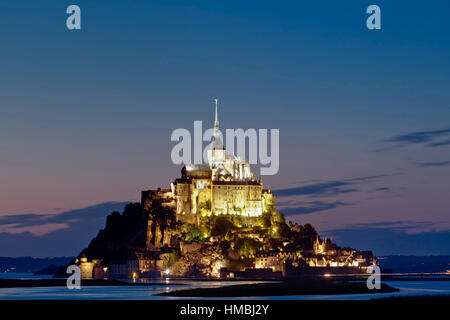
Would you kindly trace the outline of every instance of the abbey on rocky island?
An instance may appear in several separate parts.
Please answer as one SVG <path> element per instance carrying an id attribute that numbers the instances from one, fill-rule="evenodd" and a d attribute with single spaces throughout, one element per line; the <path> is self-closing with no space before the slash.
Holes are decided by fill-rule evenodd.
<path id="1" fill-rule="evenodd" d="M 141 203 L 128 204 L 122 214 L 115 212 L 108 216 L 106 225 L 76 259 L 75 263 L 81 267 L 82 278 L 147 278 L 167 276 L 181 277 L 260 278 L 285 278 L 317 274 L 340 273 L 350 274 L 363 273 L 376 259 L 370 251 L 361 251 L 348 247 L 339 247 L 328 238 L 322 239 L 314 228 L 309 224 L 300 225 L 286 220 L 283 214 L 276 211 L 274 194 L 268 189 L 264 189 L 262 179 L 257 179 L 251 171 L 249 163 L 227 152 L 223 146 L 219 126 L 216 101 L 213 142 L 207 152 L 207 164 L 185 165 L 181 170 L 181 177 L 176 179 L 168 189 L 146 190 L 141 192 Z"/>

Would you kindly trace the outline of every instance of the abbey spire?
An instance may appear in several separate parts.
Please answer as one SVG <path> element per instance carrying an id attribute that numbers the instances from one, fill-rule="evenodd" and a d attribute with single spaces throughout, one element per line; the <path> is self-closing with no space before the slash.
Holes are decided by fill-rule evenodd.
<path id="1" fill-rule="evenodd" d="M 222 138 L 222 134 L 219 129 L 219 116 L 217 110 L 217 103 L 220 99 L 214 99 L 214 101 L 216 105 L 216 112 L 214 118 L 214 135 L 213 139 L 214 139 L 212 147 L 213 150 L 222 150 L 219 152 L 215 151 L 213 157 L 215 160 L 219 160 L 219 162 L 222 162 L 225 158 L 225 149 L 223 145 Z M 212 161 L 215 162 L 217 161 Z"/>
<path id="2" fill-rule="evenodd" d="M 214 127 L 215 131 L 218 131 L 219 129 L 218 112 L 218 99 L 216 98 L 214 99 L 215 103 L 215 116 Z"/>
<path id="3" fill-rule="evenodd" d="M 224 150 L 223 141 L 222 143 L 221 133 L 219 129 L 218 112 L 218 99 L 214 98 L 215 104 L 215 112 L 214 131 L 214 135 L 213 140 L 214 138 L 213 149 L 216 150 Z M 224 153 L 223 155 L 221 154 L 219 158 L 224 158 Z"/>

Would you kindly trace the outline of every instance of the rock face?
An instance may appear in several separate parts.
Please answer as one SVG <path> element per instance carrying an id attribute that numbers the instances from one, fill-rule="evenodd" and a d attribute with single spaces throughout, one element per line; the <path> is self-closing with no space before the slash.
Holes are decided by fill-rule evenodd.
<path id="1" fill-rule="evenodd" d="M 90 243 L 88 247 L 81 252 L 79 256 L 84 254 L 89 260 L 96 259 L 102 259 L 107 263 L 112 260 L 121 259 L 128 256 L 133 253 L 136 248 L 141 248 L 145 246 L 146 238 L 146 226 L 147 222 L 142 213 L 141 207 L 139 203 L 131 203 L 126 206 L 122 215 L 118 212 L 114 212 L 108 216 L 105 228 L 99 231 L 97 235 Z"/>
<path id="2" fill-rule="evenodd" d="M 146 248 L 151 250 L 156 249 L 163 247 L 170 247 L 172 244 L 172 237 L 170 231 L 175 222 L 175 214 L 173 211 L 160 208 L 159 209 L 153 210 L 147 213 L 145 212 L 143 214 L 147 216 L 146 241 Z"/>
<path id="3" fill-rule="evenodd" d="M 176 222 L 176 216 L 174 210 L 174 203 L 173 199 L 162 196 L 168 192 L 167 190 L 159 190 L 153 191 L 149 190 L 142 192 L 141 204 L 143 217 L 146 222 L 146 238 L 145 245 L 146 249 L 151 250 L 158 249 L 164 247 L 170 247 L 173 243 L 170 231 Z"/>
<path id="4" fill-rule="evenodd" d="M 218 277 L 220 273 L 220 268 L 225 267 L 226 263 L 224 257 L 224 253 L 220 246 L 203 243 L 194 243 L 190 249 L 186 249 L 186 244 L 182 250 L 182 255 L 179 261 L 173 266 L 174 272 L 177 276 L 194 277 L 202 276 L 205 277 Z"/>
<path id="5" fill-rule="evenodd" d="M 174 244 L 170 231 L 176 219 L 174 211 L 165 208 L 156 201 L 149 207 L 144 208 L 138 203 L 131 203 L 126 206 L 123 213 L 114 212 L 107 217 L 106 225 L 91 242 L 87 248 L 83 250 L 80 254 L 85 254 L 88 260 L 95 259 L 103 259 L 107 262 L 113 260 L 118 260 L 123 259 L 131 255 L 137 250 L 147 249 L 152 250 L 164 247 L 169 247 Z"/>

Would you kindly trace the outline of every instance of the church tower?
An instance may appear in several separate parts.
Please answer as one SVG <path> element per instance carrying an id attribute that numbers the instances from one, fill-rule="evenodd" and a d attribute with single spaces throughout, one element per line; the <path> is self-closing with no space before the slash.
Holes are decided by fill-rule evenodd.
<path id="1" fill-rule="evenodd" d="M 211 169 L 218 169 L 222 165 L 223 165 L 226 159 L 226 151 L 223 145 L 221 132 L 219 128 L 218 111 L 218 99 L 214 99 L 215 103 L 215 113 L 213 145 L 211 150 L 208 150 L 208 159 Z"/>
<path id="2" fill-rule="evenodd" d="M 214 128 L 215 132 L 219 130 L 218 112 L 218 99 L 214 99 L 215 103 L 215 115 Z"/>

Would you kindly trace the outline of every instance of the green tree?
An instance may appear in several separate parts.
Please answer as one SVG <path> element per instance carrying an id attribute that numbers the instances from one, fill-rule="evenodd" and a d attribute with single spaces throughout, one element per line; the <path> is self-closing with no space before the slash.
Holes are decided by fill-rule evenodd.
<path id="1" fill-rule="evenodd" d="M 263 227 L 270 227 L 272 224 L 271 220 L 272 214 L 268 212 L 263 212 L 261 216 L 260 216 L 258 220 L 259 220 L 259 224 Z"/>
<path id="2" fill-rule="evenodd" d="M 239 251 L 240 256 L 245 258 L 252 257 L 263 247 L 263 243 L 257 240 L 250 238 L 241 238 L 236 241 L 236 247 Z"/>
<path id="3" fill-rule="evenodd" d="M 233 223 L 227 217 L 223 216 L 217 216 L 219 217 L 215 217 L 212 223 L 211 234 L 213 236 L 222 236 L 226 235 L 228 231 L 232 231 L 235 227 Z"/>
<path id="4" fill-rule="evenodd" d="M 169 268 L 176 264 L 180 259 L 180 254 L 176 251 L 174 251 L 167 255 L 164 255 L 163 258 L 163 268 Z"/>
<path id="5" fill-rule="evenodd" d="M 196 225 L 189 225 L 189 228 L 185 238 L 186 241 L 193 241 L 198 240 L 203 241 L 205 238 L 205 230 L 202 230 L 202 228 Z"/>

